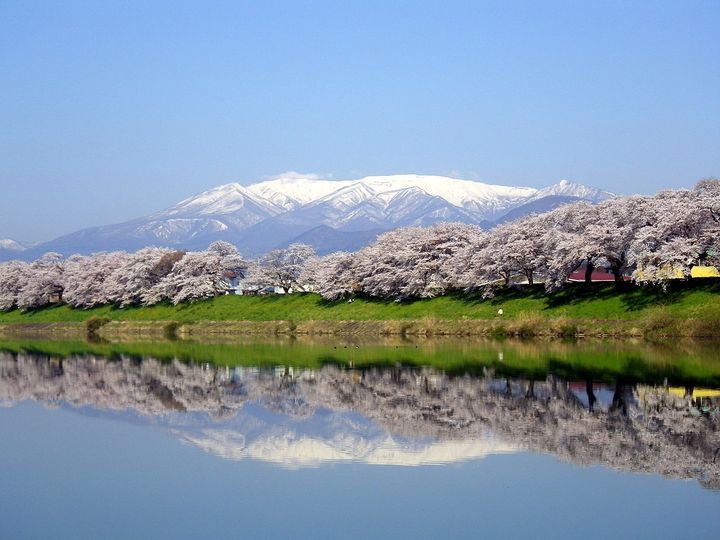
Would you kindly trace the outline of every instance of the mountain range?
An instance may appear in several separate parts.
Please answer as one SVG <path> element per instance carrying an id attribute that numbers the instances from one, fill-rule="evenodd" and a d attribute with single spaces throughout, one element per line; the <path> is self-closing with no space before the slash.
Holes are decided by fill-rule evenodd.
<path id="1" fill-rule="evenodd" d="M 381 232 L 404 226 L 426 226 L 437 222 L 452 221 L 474 224 L 487 228 L 497 223 L 548 210 L 563 204 L 580 200 L 598 202 L 615 195 L 608 192 L 564 180 L 543 189 L 494 185 L 468 180 L 438 176 L 410 175 L 371 176 L 355 180 L 334 181 L 290 175 L 245 186 L 238 183 L 222 185 L 184 200 L 171 207 L 148 216 L 117 224 L 88 228 L 26 248 L 10 240 L 0 241 L 0 260 L 14 258 L 32 259 L 52 250 L 66 255 L 114 250 L 134 250 L 150 245 L 173 247 L 180 249 L 202 249 L 215 240 L 225 240 L 237 245 L 243 254 L 253 256 L 296 242 L 309 243 L 321 254 L 339 250 L 355 250 L 369 243 Z"/>

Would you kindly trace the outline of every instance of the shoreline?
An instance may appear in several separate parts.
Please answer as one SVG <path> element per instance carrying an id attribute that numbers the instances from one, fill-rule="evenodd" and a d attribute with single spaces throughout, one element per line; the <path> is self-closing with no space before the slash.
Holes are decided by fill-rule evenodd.
<path id="1" fill-rule="evenodd" d="M 83 321 L 0 323 L 0 338 L 45 338 L 102 339 L 113 340 L 137 337 L 148 338 L 189 340 L 215 337 L 228 338 L 235 336 L 367 336 L 459 337 L 575 339 L 592 338 L 662 339 L 673 338 L 718 338 L 717 322 L 692 319 L 671 319 L 659 320 L 655 318 L 624 320 L 605 320 L 538 317 L 534 319 L 524 318 L 519 320 L 483 319 L 447 320 L 427 318 L 418 320 L 282 320 L 259 321 L 239 320 L 211 320 L 187 322 L 162 320 L 150 321 L 122 321 L 94 318 Z"/>

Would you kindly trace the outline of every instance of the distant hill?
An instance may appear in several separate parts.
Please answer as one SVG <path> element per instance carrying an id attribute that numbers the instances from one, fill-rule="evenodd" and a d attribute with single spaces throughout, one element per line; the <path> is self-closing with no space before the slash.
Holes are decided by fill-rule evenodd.
<path id="1" fill-rule="evenodd" d="M 503 223 L 519 219 L 528 215 L 542 213 L 550 211 L 560 206 L 584 200 L 583 198 L 575 196 L 563 195 L 549 195 L 529 202 L 511 210 L 499 218 L 495 223 Z"/>
<path id="2" fill-rule="evenodd" d="M 378 229 L 363 231 L 340 231 L 332 228 L 325 225 L 321 225 L 290 240 L 288 244 L 295 243 L 300 243 L 312 245 L 320 256 L 338 251 L 354 251 L 358 250 L 374 241 L 383 231 Z M 284 242 L 280 247 L 287 245 Z"/>

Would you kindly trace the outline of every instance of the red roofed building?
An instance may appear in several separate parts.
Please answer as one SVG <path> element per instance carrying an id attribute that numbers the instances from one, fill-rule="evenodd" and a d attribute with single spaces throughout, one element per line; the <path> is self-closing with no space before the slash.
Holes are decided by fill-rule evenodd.
<path id="1" fill-rule="evenodd" d="M 591 277 L 591 282 L 610 282 L 615 281 L 615 277 L 613 273 L 602 268 L 593 270 Z M 575 282 L 584 282 L 586 272 L 584 266 L 570 274 L 568 281 Z M 623 276 L 623 280 L 629 280 L 630 276 Z"/>

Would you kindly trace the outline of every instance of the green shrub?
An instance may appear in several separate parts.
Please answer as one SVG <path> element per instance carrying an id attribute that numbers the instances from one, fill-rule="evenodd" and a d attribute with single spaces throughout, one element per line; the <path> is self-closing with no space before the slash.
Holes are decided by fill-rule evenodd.
<path id="1" fill-rule="evenodd" d="M 177 331 L 181 325 L 178 321 L 173 321 L 166 324 L 163 328 L 163 333 L 165 338 L 169 340 L 177 340 L 178 338 Z"/>
<path id="2" fill-rule="evenodd" d="M 489 336 L 495 338 L 504 338 L 508 336 L 508 333 L 506 329 L 503 325 L 497 325 L 499 326 L 495 326 L 489 331 Z"/>
<path id="3" fill-rule="evenodd" d="M 92 317 L 85 322 L 86 329 L 88 336 L 96 336 L 98 330 L 103 326 L 112 321 L 110 318 L 104 317 Z"/>
<path id="4" fill-rule="evenodd" d="M 564 325 L 560 327 L 560 333 L 561 337 L 575 337 L 578 333 L 578 331 L 577 326 L 569 324 L 570 325 Z"/>

